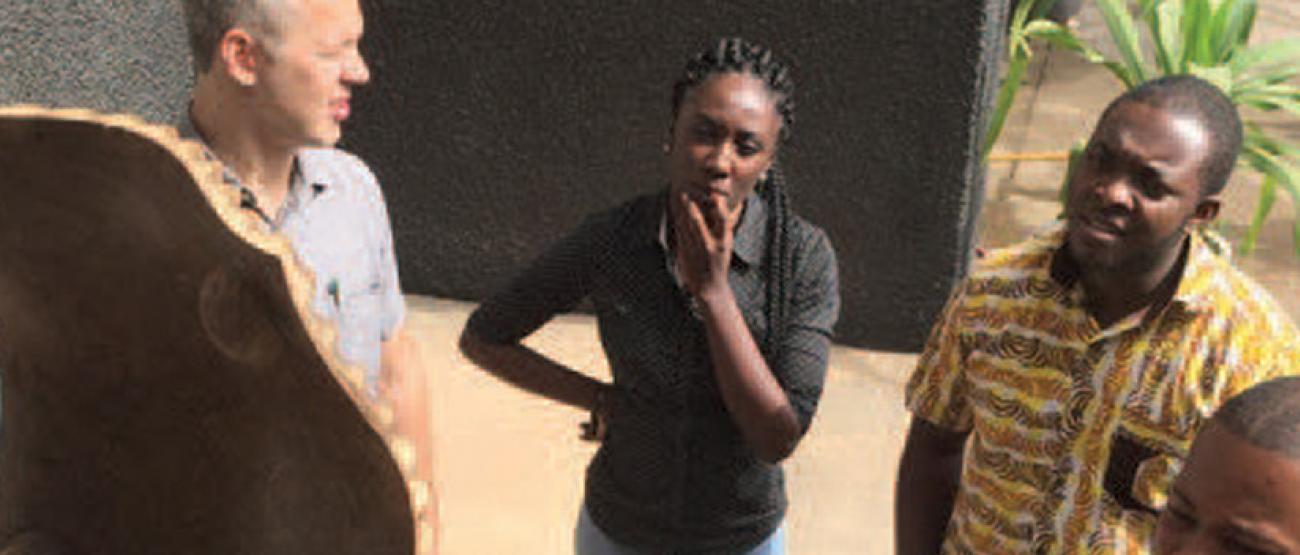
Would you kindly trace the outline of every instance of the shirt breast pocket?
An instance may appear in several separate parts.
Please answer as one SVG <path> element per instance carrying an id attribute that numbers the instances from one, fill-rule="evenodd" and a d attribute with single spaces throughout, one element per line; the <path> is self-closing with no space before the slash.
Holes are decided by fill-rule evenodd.
<path id="1" fill-rule="evenodd" d="M 364 322 L 378 322 L 381 303 L 382 283 L 378 271 L 354 271 L 354 275 L 344 275 L 339 279 L 338 293 L 334 299 L 338 309 L 341 325 L 351 326 Z"/>
<path id="2" fill-rule="evenodd" d="M 1198 385 L 1178 362 L 1183 358 L 1162 349 L 1154 349 L 1142 362 L 1140 380 L 1127 397 L 1114 438 L 1105 476 L 1105 490 L 1124 510 L 1139 510 L 1154 513 L 1164 509 L 1170 487 L 1181 470 L 1194 436 L 1211 413 L 1200 394 Z M 1187 348 L 1174 346 L 1185 352 Z"/>
<path id="3" fill-rule="evenodd" d="M 1113 437 L 1104 478 L 1104 488 L 1114 502 L 1124 511 L 1136 511 L 1154 514 L 1162 510 L 1166 503 L 1170 487 L 1182 468 L 1188 441 L 1174 433 L 1154 427 L 1148 422 L 1137 422 L 1127 419 Z"/>

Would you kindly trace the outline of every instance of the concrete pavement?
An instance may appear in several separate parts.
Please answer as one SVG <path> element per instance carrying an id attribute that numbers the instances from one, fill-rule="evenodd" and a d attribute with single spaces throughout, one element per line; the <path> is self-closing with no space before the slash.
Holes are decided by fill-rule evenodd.
<path id="1" fill-rule="evenodd" d="M 439 498 L 443 554 L 571 554 L 572 534 L 581 499 L 585 467 L 596 446 L 578 439 L 578 426 L 587 416 L 581 412 L 530 396 L 492 378 L 459 355 L 454 343 L 473 304 L 409 296 L 408 327 L 422 343 L 423 354 L 433 369 L 436 478 Z M 892 554 L 893 483 L 907 419 L 902 403 L 902 386 L 916 356 L 873 352 L 835 347 L 822 402 L 810 432 L 792 458 L 785 463 L 791 500 L 788 534 L 790 552 L 816 554 Z M 608 379 L 608 368 L 600 350 L 592 317 L 568 314 L 555 319 L 527 341 L 530 346 L 592 376 Z"/>

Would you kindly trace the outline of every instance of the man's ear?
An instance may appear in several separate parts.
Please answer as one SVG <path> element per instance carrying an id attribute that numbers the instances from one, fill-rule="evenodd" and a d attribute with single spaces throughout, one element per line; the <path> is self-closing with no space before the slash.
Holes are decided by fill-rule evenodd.
<path id="1" fill-rule="evenodd" d="M 1212 195 L 1208 195 L 1199 200 L 1194 212 L 1189 221 L 1189 224 L 1196 225 L 1203 225 L 1213 222 L 1217 217 L 1220 211 L 1221 205 L 1221 197 L 1217 194 Z"/>
<path id="2" fill-rule="evenodd" d="M 220 40 L 217 53 L 221 67 L 231 79 L 245 87 L 255 86 L 257 79 L 257 71 L 261 62 L 256 53 L 256 39 L 243 29 L 239 28 L 232 28 Z"/>

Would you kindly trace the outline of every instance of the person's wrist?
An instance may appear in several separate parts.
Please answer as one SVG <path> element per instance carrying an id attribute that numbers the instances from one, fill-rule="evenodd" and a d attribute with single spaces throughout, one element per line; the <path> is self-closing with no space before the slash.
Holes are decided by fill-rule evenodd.
<path id="1" fill-rule="evenodd" d="M 695 296 L 698 303 L 704 308 L 716 307 L 721 303 L 734 299 L 733 293 L 728 282 L 724 280 L 720 282 L 707 284 L 699 289 Z"/>
<path id="2" fill-rule="evenodd" d="M 603 439 L 604 432 L 609 420 L 608 413 L 613 392 L 613 385 L 601 383 L 597 385 L 590 404 L 589 419 L 581 424 L 582 434 L 582 439 L 593 441 L 599 441 Z"/>
<path id="3" fill-rule="evenodd" d="M 595 416 L 601 414 L 606 405 L 608 393 L 608 386 L 605 384 L 600 384 L 596 389 L 590 412 Z"/>

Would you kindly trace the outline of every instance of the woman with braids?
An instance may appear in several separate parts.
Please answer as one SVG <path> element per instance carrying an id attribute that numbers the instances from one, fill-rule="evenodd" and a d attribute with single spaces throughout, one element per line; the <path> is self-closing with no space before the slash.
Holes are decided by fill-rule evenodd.
<path id="1" fill-rule="evenodd" d="M 465 355 L 492 374 L 519 387 L 593 413 L 587 434 L 603 442 L 588 469 L 584 502 L 576 535 L 576 553 L 783 553 L 786 498 L 780 462 L 790 455 L 808 428 L 822 390 L 831 332 L 839 307 L 835 257 L 824 232 L 791 213 L 776 162 L 779 145 L 789 134 L 794 115 L 793 84 L 787 70 L 767 49 L 739 39 L 727 39 L 693 58 L 672 91 L 671 143 L 667 146 L 668 188 L 590 217 L 472 315 L 460 340 Z M 557 313 L 571 309 L 586 296 L 592 299 L 614 382 L 606 385 L 521 346 L 520 341 Z"/>

